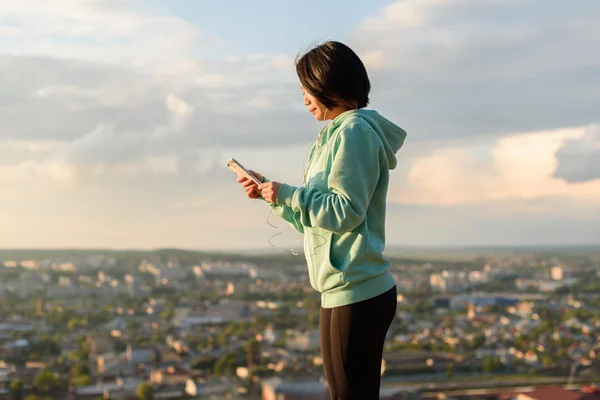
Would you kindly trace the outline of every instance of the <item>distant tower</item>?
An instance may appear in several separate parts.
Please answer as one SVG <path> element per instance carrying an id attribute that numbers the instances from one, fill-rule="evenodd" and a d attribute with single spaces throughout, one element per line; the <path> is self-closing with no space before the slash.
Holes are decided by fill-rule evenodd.
<path id="1" fill-rule="evenodd" d="M 104 357 L 100 356 L 99 355 L 96 361 L 97 371 L 97 383 L 101 385 L 104 381 L 104 376 L 105 368 Z"/>
<path id="2" fill-rule="evenodd" d="M 235 291 L 235 287 L 233 283 L 232 282 L 228 282 L 227 287 L 225 291 L 225 293 L 227 296 L 231 296 Z"/>
<path id="3" fill-rule="evenodd" d="M 68 391 L 69 393 L 73 393 L 74 389 L 73 378 L 74 372 L 73 374 L 74 364 L 75 363 L 71 362 L 69 363 L 68 382 Z"/>
<path id="4" fill-rule="evenodd" d="M 254 348 L 253 350 L 254 344 L 254 342 L 251 338 L 248 342 L 247 357 L 248 368 L 250 369 L 253 365 L 254 357 Z"/>
<path id="5" fill-rule="evenodd" d="M 158 350 L 154 350 L 153 352 L 152 359 L 152 368 L 153 370 L 157 370 L 158 368 L 159 355 Z"/>
<path id="6" fill-rule="evenodd" d="M 42 299 L 38 299 L 36 303 L 36 317 L 41 318 L 44 316 L 44 304 Z"/>
<path id="7" fill-rule="evenodd" d="M 247 365 L 248 369 L 252 368 L 256 363 L 260 361 L 260 345 L 259 341 L 253 338 L 248 340 L 247 359 Z"/>
<path id="8" fill-rule="evenodd" d="M 476 312 L 475 311 L 475 305 L 473 302 L 469 302 L 468 307 L 467 316 L 469 320 L 472 320 L 475 316 Z"/>

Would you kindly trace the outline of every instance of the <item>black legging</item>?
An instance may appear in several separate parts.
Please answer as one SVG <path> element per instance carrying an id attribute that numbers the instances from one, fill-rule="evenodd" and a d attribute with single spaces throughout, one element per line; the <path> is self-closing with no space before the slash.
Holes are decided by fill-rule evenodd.
<path id="1" fill-rule="evenodd" d="M 397 293 L 395 285 L 392 289 L 374 298 L 350 305 L 327 309 L 321 307 L 320 314 L 320 327 L 321 349 L 325 374 L 332 400 L 378 400 L 381 378 L 381 367 L 385 337 L 396 312 L 397 300 Z"/>

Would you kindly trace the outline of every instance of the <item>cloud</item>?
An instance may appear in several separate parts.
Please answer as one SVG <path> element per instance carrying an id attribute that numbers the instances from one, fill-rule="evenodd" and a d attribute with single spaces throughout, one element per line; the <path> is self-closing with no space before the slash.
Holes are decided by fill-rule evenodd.
<path id="1" fill-rule="evenodd" d="M 165 104 L 166 108 L 170 111 L 177 117 L 182 117 L 184 118 L 189 116 L 193 110 L 193 108 L 183 100 L 177 96 L 173 94 L 169 94 L 165 100 Z"/>
<path id="2" fill-rule="evenodd" d="M 55 140 L 74 142 L 69 146 L 76 148 L 92 139 L 103 143 L 116 135 L 123 135 L 123 141 L 138 140 L 147 135 L 160 135 L 165 126 L 178 127 L 167 132 L 171 137 L 186 136 L 186 140 L 175 138 L 172 143 L 162 142 L 166 157 L 178 145 L 181 152 L 189 152 L 189 148 L 245 143 L 252 146 L 279 146 L 289 141 L 302 140 L 302 125 L 310 127 L 308 113 L 302 119 L 300 111 L 289 99 L 294 76 L 293 57 L 285 54 L 249 54 L 242 57 L 235 55 L 227 56 L 228 46 L 224 41 L 206 34 L 185 20 L 162 13 L 140 2 L 59 0 L 50 6 L 26 0 L 20 3 L 0 3 L 0 29 L 10 37 L 0 37 L 0 105 L 7 105 L 0 108 L 0 138 L 11 138 L 23 141 Z M 296 126 L 287 138 L 281 137 L 281 126 L 288 121 Z M 301 105 L 300 90 L 295 86 L 297 103 Z"/>
<path id="3" fill-rule="evenodd" d="M 79 164 L 116 163 L 136 160 L 142 157 L 163 155 L 169 152 L 185 151 L 186 147 L 181 143 L 181 136 L 189 132 L 183 132 L 192 112 L 192 107 L 179 97 L 173 94 L 168 94 L 165 99 L 165 107 L 171 114 L 170 122 L 156 126 L 152 131 L 134 130 L 119 131 L 114 125 L 106 124 L 98 126 L 92 131 L 70 142 L 63 150 L 61 156 L 69 161 Z"/>
<path id="4" fill-rule="evenodd" d="M 600 48 L 600 3 L 592 0 L 583 0 L 575 8 L 560 0 L 539 1 L 419 0 L 405 0 L 394 2 L 366 20 L 349 35 L 349 42 L 364 58 L 373 80 L 373 105 L 406 127 L 413 141 L 471 138 L 478 136 L 497 137 L 512 133 L 585 125 L 597 121 L 600 92 L 594 88 L 600 87 L 600 55 L 591 49 Z"/>
<path id="5" fill-rule="evenodd" d="M 301 184 L 303 156 L 321 127 L 304 109 L 293 64 L 296 48 L 285 54 L 257 53 L 242 55 L 230 51 L 235 47 L 186 21 L 149 8 L 144 2 L 123 0 L 56 0 L 50 5 L 33 0 L 16 2 L 0 2 L 0 225 L 10 227 L 0 241 L 6 245 L 76 245 L 136 247 L 171 245 L 191 247 L 267 247 L 266 239 L 275 232 L 265 222 L 268 209 L 261 202 L 248 202 L 224 162 L 231 157 L 277 181 Z M 507 231 L 515 241 L 534 235 L 557 242 L 562 238 L 597 237 L 598 174 L 593 156 L 598 140 L 597 128 L 575 128 L 598 122 L 600 67 L 599 3 L 595 0 L 582 0 L 575 8 L 558 1 L 474 0 L 407 0 L 394 2 L 367 19 L 349 34 L 347 42 L 364 57 L 373 83 L 372 106 L 408 130 L 410 143 L 401 150 L 401 167 L 395 171 L 390 192 L 390 243 L 467 242 L 502 240 Z M 567 227 L 563 235 L 552 223 Z"/>
<path id="6" fill-rule="evenodd" d="M 136 2 L 104 0 L 56 0 L 52 4 L 30 0 L 24 0 L 17 2 L 1 2 L 0 12 L 3 16 L 0 26 L 8 36 L 8 40 L 0 40 L 0 51 L 10 54 L 44 56 L 91 61 L 103 64 L 116 65 L 125 65 L 139 69 L 149 70 L 159 73 L 179 73 L 196 67 L 191 58 L 203 49 L 205 53 L 224 43 L 202 32 L 185 20 L 158 13 L 148 8 L 140 8 Z M 198 43 L 203 43 L 199 49 Z"/>
<path id="7" fill-rule="evenodd" d="M 60 181 L 70 180 L 79 175 L 101 175 L 110 171 L 117 174 L 141 171 L 151 171 L 159 173 L 177 173 L 180 153 L 184 157 L 189 157 L 190 148 L 185 146 L 190 140 L 180 134 L 184 129 L 194 109 L 175 94 L 170 94 L 165 97 L 164 106 L 172 117 L 163 125 L 158 125 L 152 131 L 138 130 L 120 130 L 112 124 L 103 124 L 75 139 L 51 142 L 9 140 L 0 143 L 0 150 L 14 148 L 26 150 L 24 161 L 3 166 L 5 176 L 15 175 L 44 176 Z M 15 172 L 20 172 L 12 175 L 10 171 Z M 204 172 L 197 169 L 196 173 Z"/>
<path id="8" fill-rule="evenodd" d="M 45 58 L 32 57 L 0 56 L 0 85 L 3 89 L 0 93 L 0 124 L 0 138 L 10 138 L 24 140 L 70 140 L 78 138 L 103 123 L 112 123 L 126 129 L 151 129 L 164 121 L 169 114 L 164 105 L 165 96 L 172 91 L 160 81 L 124 68 L 108 67 L 92 63 Z"/>
<path id="9" fill-rule="evenodd" d="M 100 134 L 106 139 L 118 135 L 126 146 L 129 141 L 139 142 L 137 158 L 164 156 L 194 148 L 238 146 L 279 148 L 312 141 L 317 127 L 303 108 L 291 54 L 264 54 L 205 56 L 215 41 L 183 20 L 140 7 L 136 2 L 61 1 L 43 13 L 32 13 L 33 2 L 0 5 L 7 16 L 4 25 L 27 52 L 15 54 L 9 42 L 0 42 L 0 61 L 0 103 L 9 105 L 0 109 L 0 137 L 27 140 L 67 140 L 75 147 Z M 534 15 L 535 6 L 524 2 L 498 2 L 411 0 L 394 3 L 367 19 L 348 38 L 369 64 L 374 86 L 373 105 L 408 130 L 412 144 L 485 136 L 496 137 L 510 133 L 592 123 L 600 93 L 592 88 L 597 77 L 598 55 L 586 50 L 597 44 L 597 27 L 591 17 L 571 8 L 548 17 Z M 177 130 L 168 131 L 172 142 L 163 141 L 158 151 L 145 154 L 144 138 L 179 123 Z M 171 44 L 167 54 L 147 47 L 166 42 Z M 550 1 L 547 10 L 562 10 L 560 2 Z M 107 33 L 103 27 L 119 21 L 119 28 Z M 30 38 L 45 38 L 36 45 L 24 46 Z M 226 52 L 227 44 L 220 43 L 220 49 Z M 567 51 L 570 57 L 556 56 Z M 100 57 L 98 49 L 106 50 Z"/>
<path id="10" fill-rule="evenodd" d="M 563 179 L 571 183 L 585 182 L 600 179 L 600 125 L 595 124 L 587 127 L 584 134 L 580 137 L 568 140 L 564 144 L 556 153 L 558 164 L 554 177 Z"/>
<path id="11" fill-rule="evenodd" d="M 11 185 L 17 183 L 28 182 L 34 178 L 48 178 L 51 180 L 61 182 L 72 180 L 75 174 L 74 168 L 71 165 L 57 161 L 39 162 L 30 160 L 14 165 L 0 165 L 0 184 Z"/>
<path id="12" fill-rule="evenodd" d="M 162 78 L 154 74 L 137 73 L 123 67 L 115 67 L 86 62 L 0 55 L 0 103 L 7 105 L 0 108 L 0 161 L 5 182 L 14 181 L 13 176 L 36 178 L 58 178 L 62 182 L 80 177 L 84 179 L 100 179 L 103 174 L 118 179 L 132 179 L 135 175 L 171 173 L 182 179 L 205 174 L 221 147 L 281 147 L 300 142 L 306 143 L 317 134 L 318 128 L 304 110 L 287 106 L 282 92 L 300 89 L 235 85 L 209 89 L 193 84 L 180 86 L 177 81 Z M 266 63 L 266 57 L 251 57 L 225 63 L 242 63 L 254 73 L 259 66 L 251 62 Z M 41 143 L 52 143 L 51 151 L 30 152 L 26 150 Z M 57 165 L 69 173 L 47 173 L 43 171 L 58 171 Z M 270 65 L 283 62 L 270 60 Z M 163 167 L 156 167 L 159 158 Z M 167 158 L 170 166 L 165 168 Z"/>
<path id="13" fill-rule="evenodd" d="M 444 206 L 489 203 L 501 208 L 510 203 L 522 204 L 532 211 L 531 203 L 538 202 L 537 211 L 551 212 L 543 199 L 559 198 L 560 204 L 552 203 L 555 207 L 568 203 L 581 206 L 597 206 L 597 200 L 600 195 L 600 180 L 571 184 L 554 176 L 557 164 L 556 153 L 563 145 L 571 140 L 583 138 L 586 128 L 576 128 L 518 134 L 503 137 L 488 144 L 484 143 L 439 149 L 429 155 L 418 157 L 413 161 L 403 185 L 393 190 L 390 196 L 390 201 L 401 204 L 414 204 Z"/>
<path id="14" fill-rule="evenodd" d="M 549 201 L 547 212 L 540 212 L 539 207 L 544 201 L 537 199 L 532 202 L 520 201 L 505 201 L 493 204 L 466 204 L 441 207 L 433 205 L 389 205 L 387 223 L 389 227 L 386 236 L 389 246 L 396 244 L 406 246 L 526 246 L 530 245 L 559 246 L 589 244 L 597 244 L 600 236 L 600 213 L 596 210 L 587 210 L 575 207 L 573 203 L 562 201 Z"/>
<path id="15" fill-rule="evenodd" d="M 244 143 L 250 146 L 278 146 L 292 142 L 306 142 L 314 136 L 314 123 L 303 107 L 299 88 L 288 83 L 278 83 L 275 62 L 262 59 L 242 62 L 238 73 L 232 65 L 221 71 L 228 84 L 221 87 L 206 87 L 190 78 L 185 84 L 180 82 L 181 77 L 167 79 L 158 75 L 135 72 L 124 67 L 108 67 L 92 63 L 44 58 L 5 56 L 0 55 L 0 104 L 7 105 L 0 108 L 0 138 L 18 138 L 22 140 L 75 140 L 102 125 L 111 125 L 126 131 L 153 131 L 173 117 L 174 108 L 188 123 L 180 127 L 180 133 L 191 132 L 197 144 L 207 145 Z M 236 75 L 235 79 L 228 79 L 229 75 Z"/>
<path id="16" fill-rule="evenodd" d="M 107 123 L 121 130 L 153 130 L 169 116 L 164 106 L 165 96 L 174 92 L 194 110 L 188 126 L 209 144 L 281 147 L 289 142 L 304 143 L 314 137 L 312 122 L 302 106 L 291 54 L 276 54 L 222 55 L 214 58 L 215 45 L 226 54 L 227 44 L 204 33 L 186 21 L 143 7 L 138 2 L 60 0 L 51 7 L 28 1 L 0 5 L 4 18 L 0 23 L 11 35 L 11 41 L 0 41 L 0 86 L 0 103 L 8 102 L 9 107 L 0 109 L 0 137 L 75 139 Z M 454 0 L 411 0 L 396 2 L 368 18 L 349 35 L 349 43 L 363 55 L 370 68 L 374 85 L 373 104 L 410 131 L 412 142 L 508 133 L 593 123 L 600 93 L 593 89 L 600 60 L 592 49 L 598 47 L 598 25 L 591 11 L 599 7 L 594 1 L 584 1 L 584 7 L 569 7 L 555 0 L 544 3 L 545 13 L 539 13 L 537 2 Z M 39 118 L 26 118 L 33 113 Z"/>

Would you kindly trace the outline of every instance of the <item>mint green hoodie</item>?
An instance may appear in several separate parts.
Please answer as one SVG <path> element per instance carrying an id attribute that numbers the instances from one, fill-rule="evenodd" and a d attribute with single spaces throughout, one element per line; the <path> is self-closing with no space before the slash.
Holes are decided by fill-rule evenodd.
<path id="1" fill-rule="evenodd" d="M 385 292 L 395 286 L 395 280 L 389 270 L 390 262 L 382 253 L 385 246 L 385 232 L 386 198 L 389 180 L 389 171 L 397 166 L 396 153 L 404 143 L 406 132 L 373 110 L 350 110 L 339 115 L 324 128 L 309 153 L 304 179 L 304 188 L 282 184 L 279 190 L 276 204 L 272 204 L 273 212 L 291 224 L 295 229 L 304 234 L 304 250 L 311 286 L 322 294 L 322 307 L 329 308 L 346 305 L 369 299 Z"/>

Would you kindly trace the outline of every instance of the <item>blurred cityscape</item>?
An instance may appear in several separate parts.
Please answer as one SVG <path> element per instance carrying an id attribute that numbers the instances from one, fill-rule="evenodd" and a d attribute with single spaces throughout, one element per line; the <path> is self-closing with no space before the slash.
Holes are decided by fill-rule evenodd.
<path id="1" fill-rule="evenodd" d="M 216 254 L 167 249 L 149 252 L 123 251 L 0 251 L 0 399 L 262 399 L 267 400 L 328 399 L 319 352 L 319 295 L 310 288 L 303 256 Z M 381 399 L 600 399 L 595 384 L 600 378 L 600 248 L 501 251 L 402 258 L 390 256 L 398 288 L 398 313 L 387 338 L 382 373 Z"/>

